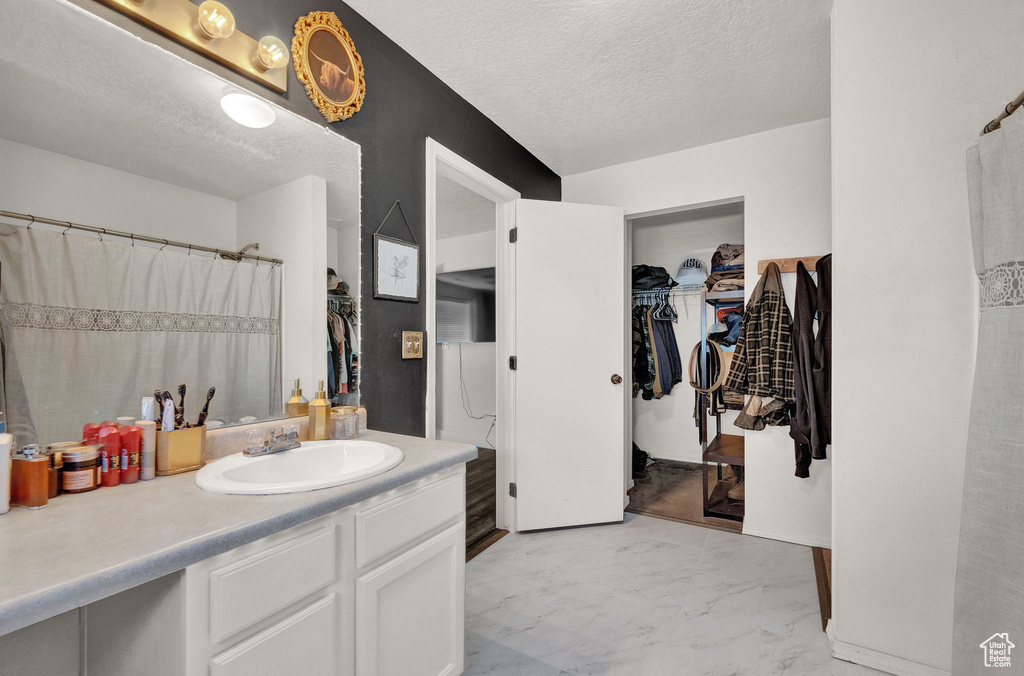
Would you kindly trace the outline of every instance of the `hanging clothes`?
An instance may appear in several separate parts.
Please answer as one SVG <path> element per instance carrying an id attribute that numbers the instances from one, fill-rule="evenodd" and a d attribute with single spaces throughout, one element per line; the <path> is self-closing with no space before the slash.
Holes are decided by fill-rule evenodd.
<path id="1" fill-rule="evenodd" d="M 830 442 L 830 391 L 825 391 L 826 387 L 830 388 L 830 334 L 831 330 L 830 313 L 823 310 L 830 305 L 830 281 L 831 267 L 830 256 L 820 259 L 816 268 L 819 284 L 815 283 L 802 261 L 797 264 L 797 282 L 794 303 L 793 338 L 794 362 L 794 409 L 790 424 L 790 436 L 794 439 L 796 466 L 795 476 L 802 478 L 810 477 L 811 459 L 826 459 L 826 447 Z M 822 346 L 819 350 L 819 338 L 814 331 L 815 315 L 820 317 L 819 330 Z M 826 340 L 829 348 L 823 348 Z"/>
<path id="2" fill-rule="evenodd" d="M 659 296 L 657 289 L 653 294 L 640 295 L 634 299 L 635 304 L 631 314 L 633 359 L 632 364 L 633 383 L 632 388 L 634 398 L 638 395 L 647 400 L 670 394 L 674 386 L 682 381 L 683 367 L 672 323 L 676 315 L 667 298 L 668 289 L 664 289 L 664 294 Z M 646 268 L 651 266 L 634 266 Z"/>
<path id="3" fill-rule="evenodd" d="M 751 396 L 735 423 L 739 428 L 755 430 L 762 429 L 766 425 L 780 426 L 789 424 L 791 406 L 794 401 L 794 374 L 791 317 L 785 300 L 779 268 L 775 263 L 769 263 L 748 301 L 730 370 L 725 385 L 728 389 Z"/>

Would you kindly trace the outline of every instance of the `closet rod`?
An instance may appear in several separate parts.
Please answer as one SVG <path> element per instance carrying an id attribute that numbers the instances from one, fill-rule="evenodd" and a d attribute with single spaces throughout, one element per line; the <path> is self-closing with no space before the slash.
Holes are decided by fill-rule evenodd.
<path id="1" fill-rule="evenodd" d="M 234 258 L 239 258 L 275 264 L 284 264 L 282 259 L 263 257 L 257 255 L 217 249 L 206 246 L 171 240 L 104 228 L 34 216 L 15 212 L 0 210 L 0 216 L 28 221 L 32 223 L 39 223 L 76 230 L 80 230 L 97 234 L 102 236 L 107 235 L 156 244 L 212 253 L 216 255 L 227 254 Z"/>
<path id="2" fill-rule="evenodd" d="M 1006 105 L 1003 112 L 985 126 L 982 132 L 983 135 L 999 129 L 1003 120 L 1013 113 L 1024 104 L 1024 91 L 1012 101 Z"/>

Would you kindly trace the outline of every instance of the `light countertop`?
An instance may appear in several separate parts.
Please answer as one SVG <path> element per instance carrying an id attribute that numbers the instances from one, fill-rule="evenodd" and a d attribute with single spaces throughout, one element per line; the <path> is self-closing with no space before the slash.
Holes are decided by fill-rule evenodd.
<path id="1" fill-rule="evenodd" d="M 179 570 L 202 560 L 380 494 L 478 456 L 475 446 L 366 430 L 359 438 L 396 445 L 406 456 L 400 465 L 376 477 L 337 487 L 301 493 L 260 496 L 225 495 L 206 492 L 196 486 L 194 472 L 74 495 L 60 495 L 41 511 L 13 508 L 0 519 L 0 636 L 7 633 Z"/>

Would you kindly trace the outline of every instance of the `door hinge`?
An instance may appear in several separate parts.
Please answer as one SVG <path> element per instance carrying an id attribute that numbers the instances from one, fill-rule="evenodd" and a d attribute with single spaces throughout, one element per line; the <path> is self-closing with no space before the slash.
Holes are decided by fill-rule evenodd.
<path id="1" fill-rule="evenodd" d="M 517 487 L 515 483 L 510 483 L 509 486 L 509 493 L 510 497 L 515 498 L 517 497 Z"/>
<path id="2" fill-rule="evenodd" d="M 517 357 L 515 356 L 510 356 L 509 359 L 509 369 L 513 371 L 517 370 Z"/>
<path id="3" fill-rule="evenodd" d="M 518 238 L 518 227 L 514 227 L 509 230 L 509 243 L 516 243 Z"/>

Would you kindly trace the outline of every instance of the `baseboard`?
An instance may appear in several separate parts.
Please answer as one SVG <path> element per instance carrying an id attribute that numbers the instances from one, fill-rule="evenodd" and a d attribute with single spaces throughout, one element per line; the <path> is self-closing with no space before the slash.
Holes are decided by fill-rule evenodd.
<path id="1" fill-rule="evenodd" d="M 831 649 L 831 653 L 834 658 L 858 664 L 898 676 L 950 676 L 950 672 L 895 656 L 836 640 L 834 636 L 834 624 L 830 621 L 826 630 Z"/>
<path id="2" fill-rule="evenodd" d="M 819 538 L 799 533 L 772 532 L 749 528 L 745 522 L 742 533 L 748 535 L 808 546 L 812 547 L 831 548 L 831 542 L 830 538 Z"/>

